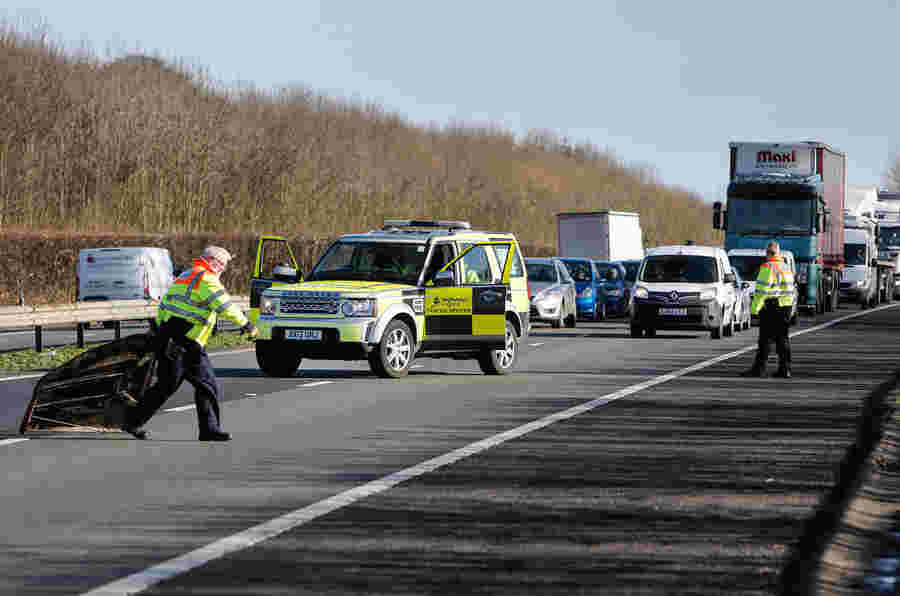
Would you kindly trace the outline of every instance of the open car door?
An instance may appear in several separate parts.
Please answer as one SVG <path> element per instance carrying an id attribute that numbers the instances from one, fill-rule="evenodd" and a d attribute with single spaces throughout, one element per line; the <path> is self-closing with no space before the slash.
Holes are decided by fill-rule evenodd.
<path id="1" fill-rule="evenodd" d="M 255 263 L 250 282 L 250 293 L 249 300 L 250 304 L 249 319 L 255 326 L 258 322 L 260 301 L 263 291 L 270 287 L 295 283 L 303 280 L 303 274 L 299 267 L 287 240 L 283 237 L 265 235 L 260 237 L 257 248 Z"/>
<path id="2" fill-rule="evenodd" d="M 19 428 L 20 433 L 40 431 L 77 430 L 114 431 L 122 428 L 128 408 L 136 406 L 155 377 L 155 334 L 148 333 L 125 337 L 86 351 L 44 375 L 35 386 L 32 397 Z"/>
<path id="3" fill-rule="evenodd" d="M 425 335 L 423 341 L 428 349 L 464 351 L 490 349 L 504 349 L 506 339 L 506 302 L 511 298 L 509 285 L 510 267 L 514 253 L 511 241 L 475 242 L 437 272 L 434 279 L 426 281 L 425 298 Z M 494 264 L 501 269 L 496 274 L 490 254 L 494 254 L 493 246 L 505 247 L 505 262 Z"/>

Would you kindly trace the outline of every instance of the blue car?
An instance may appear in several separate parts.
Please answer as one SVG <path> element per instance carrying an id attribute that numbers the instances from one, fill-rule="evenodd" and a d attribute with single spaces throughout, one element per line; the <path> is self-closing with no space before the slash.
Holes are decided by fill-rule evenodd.
<path id="1" fill-rule="evenodd" d="M 621 263 L 615 262 L 611 262 L 595 261 L 594 263 L 598 272 L 604 280 L 604 289 L 606 297 L 606 310 L 608 315 L 622 315 L 626 314 L 629 294 L 626 288 L 626 282 L 627 272 L 625 267 Z"/>
<path id="2" fill-rule="evenodd" d="M 577 317 L 597 321 L 606 319 L 606 297 L 603 280 L 592 260 L 585 258 L 560 258 L 576 283 L 576 303 Z"/>

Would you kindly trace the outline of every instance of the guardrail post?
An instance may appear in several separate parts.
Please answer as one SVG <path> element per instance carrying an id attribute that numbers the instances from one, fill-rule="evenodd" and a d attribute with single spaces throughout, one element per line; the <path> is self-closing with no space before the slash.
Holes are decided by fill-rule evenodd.
<path id="1" fill-rule="evenodd" d="M 35 348 L 36 352 L 42 352 L 43 348 L 42 335 L 42 326 L 38 325 L 39 326 L 35 326 Z"/>
<path id="2" fill-rule="evenodd" d="M 114 336 L 115 340 L 120 340 L 121 338 L 121 321 L 117 319 L 114 323 Z"/>
<path id="3" fill-rule="evenodd" d="M 84 328 L 84 324 L 79 321 L 76 325 L 76 332 L 77 348 L 84 348 L 85 346 Z"/>

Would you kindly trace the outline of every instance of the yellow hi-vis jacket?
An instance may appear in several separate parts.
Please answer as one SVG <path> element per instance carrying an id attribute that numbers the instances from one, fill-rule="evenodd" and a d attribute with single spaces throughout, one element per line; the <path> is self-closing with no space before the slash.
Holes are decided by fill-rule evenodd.
<path id="1" fill-rule="evenodd" d="M 185 336 L 205 347 L 216 323 L 218 315 L 223 315 L 240 327 L 244 327 L 248 322 L 242 311 L 232 303 L 231 298 L 215 274 L 204 259 L 193 259 L 193 268 L 180 275 L 174 282 L 161 301 L 156 319 L 157 324 L 161 324 L 174 317 L 185 319 L 193 325 Z"/>
<path id="2" fill-rule="evenodd" d="M 778 300 L 779 306 L 784 307 L 793 305 L 793 290 L 794 280 L 791 271 L 784 266 L 783 260 L 779 257 L 771 257 L 761 265 L 757 278 L 750 314 L 757 315 L 767 299 L 774 298 Z"/>

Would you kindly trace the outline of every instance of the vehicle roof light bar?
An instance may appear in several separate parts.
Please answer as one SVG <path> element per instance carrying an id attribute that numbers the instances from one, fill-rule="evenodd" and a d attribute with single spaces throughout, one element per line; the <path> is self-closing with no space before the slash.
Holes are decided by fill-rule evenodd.
<path id="1" fill-rule="evenodd" d="M 472 230 L 471 226 L 469 222 L 463 221 L 439 220 L 436 221 L 422 220 L 398 219 L 384 220 L 384 229 L 395 228 L 427 228 L 457 230 Z"/>

